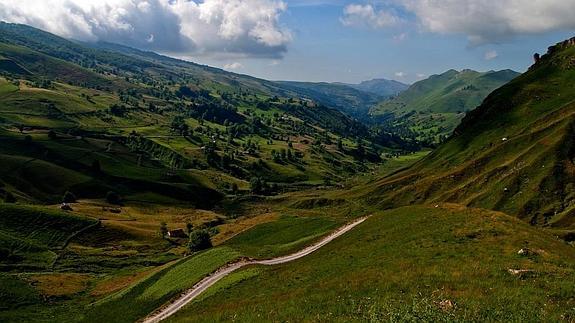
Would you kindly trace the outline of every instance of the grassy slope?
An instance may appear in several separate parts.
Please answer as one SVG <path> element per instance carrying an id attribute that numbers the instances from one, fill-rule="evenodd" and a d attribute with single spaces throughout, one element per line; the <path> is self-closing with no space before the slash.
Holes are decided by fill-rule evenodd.
<path id="1" fill-rule="evenodd" d="M 406 128 L 418 135 L 418 139 L 422 140 L 426 138 L 434 142 L 441 142 L 444 136 L 450 135 L 464 116 L 464 113 L 477 107 L 489 93 L 508 82 L 520 74 L 509 70 L 482 73 L 469 70 L 457 71 L 451 70 L 439 75 L 435 75 L 425 80 L 415 83 L 408 89 L 395 98 L 383 102 L 371 110 L 371 114 L 375 116 L 392 116 L 391 124 L 397 127 Z"/>
<path id="2" fill-rule="evenodd" d="M 575 51 L 575 47 L 560 48 L 552 55 L 548 55 L 529 71 L 491 94 L 480 107 L 469 115 L 458 128 L 456 135 L 426 158 L 408 170 L 379 181 L 361 189 L 368 200 L 384 208 L 423 202 L 451 201 L 477 207 L 499 210 L 521 217 L 535 224 L 548 225 L 571 230 L 575 229 L 572 213 L 574 173 L 573 159 L 574 123 L 575 96 L 572 88 L 575 72 L 571 66 Z"/>
<path id="3" fill-rule="evenodd" d="M 56 58 L 31 50 L 28 48 L 4 43 L 0 43 L 0 51 L 5 58 L 9 58 L 20 66 L 34 75 L 66 82 L 73 84 L 81 84 L 88 85 L 92 87 L 108 87 L 112 85 L 112 82 L 93 72 L 63 60 Z"/>
<path id="4" fill-rule="evenodd" d="M 278 82 L 282 87 L 299 93 L 305 97 L 329 106 L 336 108 L 341 111 L 359 119 L 364 119 L 368 117 L 368 113 L 371 107 L 377 104 L 383 97 L 374 93 L 359 90 L 344 84 L 322 83 L 298 82 L 289 82 Z"/>
<path id="5" fill-rule="evenodd" d="M 54 251 L 61 249 L 72 236 L 86 228 L 97 223 L 95 220 L 38 207 L 4 204 L 0 204 L 0 248 L 2 252 L 0 267 L 9 270 L 15 268 L 32 268 L 45 269 L 51 266 L 57 255 Z"/>
<path id="6" fill-rule="evenodd" d="M 100 227 L 91 229 L 73 240 L 67 248 L 61 252 L 51 271 L 39 276 L 32 272 L 0 276 L 6 285 L 0 289 L 5 298 L 0 297 L 3 302 L 0 306 L 9 309 L 0 315 L 0 320 L 13 321 L 17 318 L 26 320 L 43 321 L 43 317 L 51 317 L 48 321 L 59 320 L 92 322 L 103 318 L 111 322 L 131 322 L 143 317 L 191 286 L 217 268 L 242 256 L 265 258 L 281 255 L 300 249 L 334 229 L 342 221 L 324 218 L 287 216 L 273 217 L 270 222 L 253 227 L 211 250 L 171 263 L 179 249 L 169 249 L 165 241 L 151 237 L 157 229 L 157 224 L 149 231 L 144 221 L 154 221 L 149 216 L 161 210 L 144 214 L 140 217 L 131 211 L 138 211 L 135 207 L 124 207 L 121 215 L 101 214 L 107 218 Z M 185 210 L 174 209 L 156 214 L 155 219 L 169 222 L 170 227 L 179 227 L 172 221 L 184 221 L 187 215 L 177 213 Z M 35 283 L 36 279 L 58 285 L 62 295 L 47 297 L 46 292 L 50 285 Z M 74 208 L 93 216 L 98 216 L 96 208 L 87 208 L 87 205 L 77 204 Z M 74 285 L 63 273 L 82 279 L 78 284 Z M 255 217 L 252 226 L 259 222 Z"/>
<path id="7" fill-rule="evenodd" d="M 375 114 L 384 114 L 390 112 L 399 114 L 409 112 L 413 110 L 418 111 L 427 111 L 439 113 L 446 112 L 468 111 L 478 106 L 489 93 L 519 75 L 518 73 L 507 70 L 496 72 L 488 72 L 484 73 L 468 70 L 459 71 L 451 70 L 439 75 L 435 75 L 425 80 L 413 84 L 410 88 L 399 95 L 398 97 L 383 103 L 372 112 Z"/>
<path id="8" fill-rule="evenodd" d="M 0 127 L 11 131 L 0 131 L 1 140 L 17 138 L 23 140 L 26 134 L 39 141 L 34 157 L 49 170 L 46 178 L 56 179 L 65 172 L 65 180 L 80 172 L 88 175 L 94 182 L 84 178 L 76 183 L 68 181 L 49 191 L 34 187 L 34 181 L 19 182 L 13 178 L 3 178 L 15 189 L 14 194 L 28 201 L 55 202 L 65 190 L 83 185 L 76 194 L 83 198 L 103 197 L 106 191 L 116 189 L 129 195 L 146 196 L 146 188 L 135 193 L 138 181 L 178 183 L 180 190 L 170 189 L 166 201 L 199 200 L 181 190 L 188 184 L 194 185 L 193 193 L 211 194 L 207 188 L 225 192 L 235 183 L 245 190 L 251 177 L 264 177 L 267 181 L 290 185 L 323 183 L 324 178 L 341 178 L 365 169 L 354 154 L 356 144 L 344 138 L 349 144 L 345 150 L 337 151 L 335 144 L 339 137 L 368 136 L 367 128 L 343 114 L 322 106 L 283 99 L 269 103 L 271 95 L 294 95 L 271 82 L 119 46 L 100 44 L 95 48 L 69 41 L 27 26 L 0 23 L 0 53 L 31 71 L 32 75 L 10 75 L 0 79 Z M 223 126 L 224 120 L 200 121 L 198 116 L 189 117 L 189 108 L 195 104 L 207 105 L 200 100 L 174 96 L 180 85 L 210 91 L 208 104 L 214 112 L 230 105 L 238 108 L 236 115 L 249 121 L 265 117 L 267 126 L 241 122 L 235 125 Z M 225 167 L 208 159 L 202 148 L 217 138 L 217 158 L 234 156 L 235 165 Z M 272 162 L 272 153 L 290 149 L 305 156 L 296 162 Z M 194 134 L 187 137 L 174 133 L 169 126 L 176 116 L 182 116 Z M 148 145 L 144 147 L 124 146 L 126 138 L 133 132 L 141 133 Z M 86 169 L 96 160 L 102 164 L 107 175 L 117 177 L 104 179 Z M 19 148 L 4 153 L 23 160 L 31 156 Z M 121 103 L 127 107 L 123 115 L 110 113 L 109 106 Z M 247 154 L 242 146 L 251 141 L 259 146 L 256 152 Z M 96 141 L 111 143 L 122 155 L 116 155 Z M 46 136 L 49 130 L 56 131 L 61 140 L 47 141 Z M 321 149 L 311 146 L 320 139 L 332 141 Z M 81 145 L 76 143 L 75 136 L 68 133 L 82 133 Z M 258 170 L 254 170 L 261 159 L 265 164 Z M 29 128 L 18 135 L 16 128 Z M 235 139 L 229 144 L 230 133 L 234 133 Z M 197 177 L 197 171 L 210 170 Z M 131 182 L 128 189 L 123 185 L 125 181 Z M 153 193 L 158 195 L 158 184 Z M 147 109 L 151 103 L 156 109 Z M 174 166 L 174 160 L 183 161 Z M 175 172 L 174 178 L 165 178 Z"/>
<path id="9" fill-rule="evenodd" d="M 239 273 L 221 282 L 210 296 L 190 305 L 169 320 L 173 322 L 234 320 L 247 322 L 272 321 L 421 321 L 474 320 L 535 321 L 573 318 L 573 301 L 575 270 L 575 259 L 571 247 L 549 235 L 501 213 L 445 205 L 440 208 L 426 207 L 408 207 L 378 214 L 351 232 L 308 257 L 283 266 Z M 537 251 L 538 255 L 526 257 L 518 255 L 517 251 L 525 246 Z M 451 300 L 456 308 L 443 312 L 438 305 L 442 300 Z M 516 277 L 507 271 L 512 268 L 534 270 Z"/>
<path id="10" fill-rule="evenodd" d="M 240 251 L 243 255 L 258 258 L 267 258 L 299 250 L 304 246 L 324 235 L 337 227 L 339 223 L 329 218 L 313 217 L 301 217 L 285 216 L 276 221 L 259 225 L 254 228 L 231 239 L 225 244 Z"/>
<path id="11" fill-rule="evenodd" d="M 190 288 L 198 281 L 218 268 L 240 257 L 239 253 L 229 248 L 217 248 L 183 260 L 156 273 L 125 290 L 99 301 L 89 308 L 82 321 L 91 322 L 97 321 L 116 322 L 132 322 L 144 317 L 180 293 Z"/>

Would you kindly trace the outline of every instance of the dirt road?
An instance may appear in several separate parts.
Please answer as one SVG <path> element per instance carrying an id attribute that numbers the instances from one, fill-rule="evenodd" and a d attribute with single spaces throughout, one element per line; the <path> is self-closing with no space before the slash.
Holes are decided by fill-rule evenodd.
<path id="1" fill-rule="evenodd" d="M 221 268 L 213 274 L 205 278 L 175 301 L 167 306 L 162 308 L 156 312 L 144 319 L 143 323 L 156 323 L 165 319 L 174 314 L 220 280 L 235 271 L 243 267 L 250 265 L 265 265 L 269 266 L 287 263 L 304 257 L 316 251 L 337 238 L 348 232 L 358 225 L 365 221 L 367 217 L 355 221 L 342 227 L 320 241 L 296 253 L 281 257 L 265 260 L 257 260 L 243 261 L 231 264 Z"/>

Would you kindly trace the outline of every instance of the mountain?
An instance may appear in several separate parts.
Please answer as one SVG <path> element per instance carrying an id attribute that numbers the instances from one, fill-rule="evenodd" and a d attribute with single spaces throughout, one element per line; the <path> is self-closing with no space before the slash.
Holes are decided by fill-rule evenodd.
<path id="1" fill-rule="evenodd" d="M 501 211 L 518 217 L 533 224 L 564 230 L 562 234 L 575 231 L 575 149 L 575 92 L 572 85 L 575 81 L 575 38 L 550 47 L 547 53 L 525 73 L 490 94 L 478 108 L 468 114 L 457 128 L 453 136 L 430 155 L 407 170 L 373 183 L 366 195 L 369 200 L 383 208 L 424 203 L 452 202 L 468 206 Z M 504 72 L 505 75 L 512 76 L 512 72 Z M 446 78 L 445 74 L 434 79 Z M 457 75 L 452 71 L 449 75 Z"/>
<path id="2" fill-rule="evenodd" d="M 513 79 L 520 74 L 511 70 L 493 71 L 483 73 L 470 70 L 457 71 L 450 70 L 442 74 L 432 76 L 425 80 L 417 82 L 393 99 L 385 101 L 372 109 L 370 113 L 375 117 L 387 122 L 388 127 L 397 128 L 397 131 L 433 144 L 440 142 L 453 131 L 467 112 L 477 107 L 489 93 Z"/>
<path id="3" fill-rule="evenodd" d="M 295 82 L 287 81 L 279 81 L 278 84 L 285 89 L 300 94 L 305 97 L 337 109 L 357 119 L 365 121 L 369 120 L 369 110 L 385 98 L 377 94 L 360 90 L 346 84 L 332 83 Z"/>
<path id="4" fill-rule="evenodd" d="M 409 87 L 400 82 L 383 79 L 373 79 L 375 80 L 366 81 L 359 84 L 333 83 L 320 82 L 322 83 L 306 82 L 282 81 L 277 82 L 280 87 L 331 107 L 335 108 L 353 117 L 366 122 L 372 123 L 373 120 L 369 114 L 372 108 L 387 98 L 397 95 Z"/>
<path id="5" fill-rule="evenodd" d="M 408 89 L 409 85 L 394 80 L 380 79 L 374 79 L 372 80 L 364 81 L 358 84 L 345 84 L 347 85 L 361 91 L 371 93 L 378 95 L 382 97 L 390 97 L 399 95 L 402 92 Z"/>
<path id="6" fill-rule="evenodd" d="M 367 163 L 379 160 L 379 151 L 401 150 L 405 143 L 400 139 L 385 133 L 371 134 L 367 127 L 346 115 L 315 101 L 300 99 L 301 95 L 272 82 L 233 73 L 119 45 L 104 43 L 88 44 L 70 41 L 28 26 L 0 23 L 0 134 L 3 144 L 0 148 L 2 163 L 10 166 L 0 173 L 0 182 L 5 188 L 0 195 L 12 195 L 21 200 L 44 203 L 58 201 L 68 189 L 81 198 L 105 197 L 107 191 L 117 191 L 127 198 L 140 198 L 145 191 L 155 198 L 190 202 L 202 207 L 213 205 L 227 193 L 248 190 L 251 179 L 260 179 L 264 184 L 256 190 L 266 194 L 292 189 L 301 183 L 321 184 L 326 179 L 333 179 L 363 171 Z"/>

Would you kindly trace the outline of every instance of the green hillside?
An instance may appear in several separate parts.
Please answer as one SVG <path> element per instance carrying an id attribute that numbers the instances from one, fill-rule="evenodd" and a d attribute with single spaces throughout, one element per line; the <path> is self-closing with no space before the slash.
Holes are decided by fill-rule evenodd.
<path id="1" fill-rule="evenodd" d="M 367 169 L 371 163 L 378 161 L 381 152 L 399 152 L 417 147 L 387 133 L 371 133 L 367 127 L 344 114 L 314 101 L 299 99 L 300 95 L 271 82 L 112 44 L 103 43 L 87 44 L 69 41 L 28 26 L 0 23 L 0 54 L 4 62 L 0 80 L 0 139 L 7 144 L 0 147 L 0 158 L 15 166 L 0 176 L 12 194 L 24 200 L 55 203 L 65 191 L 73 189 L 79 198 L 103 198 L 107 191 L 114 190 L 128 198 L 145 193 L 159 194 L 172 201 L 176 200 L 209 206 L 221 199 L 222 194 L 247 192 L 253 180 L 263 184 L 255 192 L 259 194 L 275 194 L 304 185 L 319 185 L 328 180 L 342 179 Z"/>
<path id="2" fill-rule="evenodd" d="M 460 72 L 454 70 L 450 70 L 442 74 L 432 76 L 425 80 L 417 82 L 393 99 L 383 102 L 369 112 L 375 117 L 386 121 L 386 126 L 396 129 L 407 137 L 412 136 L 430 143 L 437 143 L 441 141 L 453 131 L 465 114 L 479 106 L 485 97 L 494 90 L 520 75 L 512 70 L 494 71 L 482 73 L 470 70 L 464 70 Z"/>
<path id="3" fill-rule="evenodd" d="M 85 229 L 98 223 L 92 219 L 76 216 L 38 207 L 20 206 L 5 204 L 0 204 L 0 268 L 4 271 L 13 270 L 17 268 L 34 269 L 47 269 L 56 259 L 58 250 L 62 249 L 71 237 Z"/>
<path id="4" fill-rule="evenodd" d="M 366 221 L 306 256 L 277 266 L 249 266 L 222 279 L 166 321 L 179 322 L 239 321 L 244 322 L 492 322 L 550 322 L 575 320 L 575 111 L 575 38 L 552 47 L 526 73 L 451 71 L 420 82 L 368 112 L 382 97 L 373 93 L 387 82 L 365 82 L 364 90 L 343 84 L 271 82 L 115 44 L 73 42 L 28 26 L 0 23 L 0 322 L 138 322 L 224 266 L 240 260 L 265 259 L 288 255 L 314 244 L 344 224 L 365 217 Z"/>
<path id="5" fill-rule="evenodd" d="M 294 82 L 283 81 L 278 83 L 284 88 L 300 94 L 306 98 L 316 101 L 335 108 L 349 115 L 361 120 L 365 121 L 369 120 L 369 112 L 371 108 L 385 98 L 385 96 L 366 91 L 360 90 L 346 84 L 330 83 Z"/>
<path id="6" fill-rule="evenodd" d="M 310 256 L 292 263 L 271 268 L 249 268 L 234 274 L 219 282 L 213 289 L 170 318 L 167 322 L 200 322 L 233 320 L 243 322 L 295 321 L 344 321 L 348 322 L 385 321 L 419 322 L 484 321 L 558 321 L 573 318 L 573 300 L 575 272 L 575 259 L 572 248 L 552 236 L 504 214 L 449 205 L 437 207 L 410 207 L 379 213 L 350 232 Z M 516 252 L 524 247 L 533 253 L 524 257 Z M 510 270 L 524 270 L 517 275 Z"/>
<path id="7" fill-rule="evenodd" d="M 550 52 L 524 74 L 489 95 L 479 108 L 468 114 L 451 139 L 410 169 L 372 183 L 367 190 L 366 197 L 384 208 L 424 202 L 433 203 L 441 201 L 461 203 L 470 206 L 496 210 L 520 217 L 533 224 L 571 230 L 575 230 L 575 223 L 573 215 L 573 181 L 573 116 L 575 97 L 572 85 L 575 80 L 573 65 L 575 48 L 570 41 L 550 47 Z"/>

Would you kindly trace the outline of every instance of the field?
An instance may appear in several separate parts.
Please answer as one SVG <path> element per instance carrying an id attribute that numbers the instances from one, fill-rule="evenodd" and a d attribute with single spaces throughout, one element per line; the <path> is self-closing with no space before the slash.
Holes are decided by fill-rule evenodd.
<path id="1" fill-rule="evenodd" d="M 570 246 L 550 235 L 504 214 L 452 205 L 442 205 L 438 207 L 410 207 L 379 213 L 351 232 L 310 256 L 292 263 L 273 268 L 249 269 L 229 277 L 204 298 L 190 305 L 169 320 L 173 322 L 234 320 L 250 322 L 271 321 L 502 321 L 543 321 L 572 320 L 575 316 L 573 295 L 575 286 L 571 283 L 575 277 L 575 257 Z M 528 248 L 533 253 L 519 256 L 518 250 Z M 516 274 L 509 270 L 520 270 Z"/>
<path id="2" fill-rule="evenodd" d="M 267 213 L 269 206 L 257 204 L 246 210 L 246 216 L 220 224 L 213 239 L 217 246 L 208 251 L 183 258 L 186 249 L 184 239 L 167 241 L 158 236 L 159 221 L 166 221 L 170 228 L 184 228 L 188 222 L 197 226 L 214 221 L 219 216 L 212 212 L 174 207 L 131 204 L 123 206 L 120 213 L 113 213 L 104 210 L 112 209 L 101 202 L 84 200 L 73 204 L 74 212 L 64 214 L 49 208 L 24 207 L 1 204 L 3 222 L 9 221 L 9 217 L 4 215 L 17 214 L 6 210 L 17 211 L 26 215 L 26 210 L 37 211 L 34 218 L 21 223 L 23 231 L 36 225 L 47 231 L 56 224 L 62 225 L 61 217 L 73 219 L 84 219 L 90 224 L 98 223 L 94 219 L 100 219 L 101 224 L 86 230 L 81 234 L 67 242 L 66 248 L 61 249 L 66 230 L 40 234 L 40 230 L 32 236 L 38 239 L 45 237 L 45 243 L 60 248 L 54 251 L 41 249 L 43 258 L 38 257 L 36 249 L 21 249 L 18 254 L 47 270 L 40 272 L 30 266 L 23 268 L 22 258 L 12 264 L 21 271 L 0 275 L 0 279 L 6 282 L 0 291 L 2 295 L 0 307 L 8 310 L 0 315 L 1 320 L 10 322 L 19 319 L 40 321 L 42 316 L 57 320 L 94 322 L 103 318 L 111 322 L 132 322 L 147 315 L 218 268 L 241 257 L 266 258 L 298 250 L 327 234 L 342 223 L 341 219 L 300 215 L 298 210 Z M 84 218 L 72 214 L 85 214 L 92 218 Z M 11 232 L 10 241 L 14 240 L 15 234 Z"/>
<path id="3" fill-rule="evenodd" d="M 57 255 L 54 251 L 62 249 L 73 236 L 89 227 L 97 225 L 97 221 L 88 218 L 71 215 L 38 207 L 29 207 L 0 204 L 0 256 L 2 260 L 1 266 L 2 270 L 13 270 L 17 268 L 25 268 L 48 269 L 56 259 Z"/>
<path id="4" fill-rule="evenodd" d="M 269 258 L 299 250 L 307 245 L 337 228 L 341 223 L 329 218 L 323 217 L 304 217 L 284 216 L 275 221 L 259 225 L 250 230 L 235 237 L 226 242 L 226 245 L 240 251 L 243 255 L 255 258 Z"/>
<path id="5" fill-rule="evenodd" d="M 238 258 L 240 254 L 229 248 L 216 248 L 193 257 L 181 260 L 176 264 L 169 266 L 132 286 L 95 303 L 88 311 L 86 315 L 81 321 L 92 322 L 96 321 L 117 322 L 133 322 L 147 315 L 175 296 L 190 288 L 198 281 L 218 268 Z"/>

